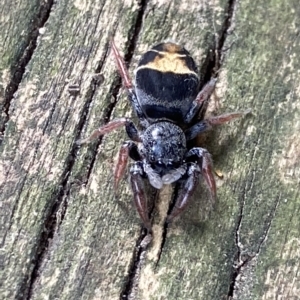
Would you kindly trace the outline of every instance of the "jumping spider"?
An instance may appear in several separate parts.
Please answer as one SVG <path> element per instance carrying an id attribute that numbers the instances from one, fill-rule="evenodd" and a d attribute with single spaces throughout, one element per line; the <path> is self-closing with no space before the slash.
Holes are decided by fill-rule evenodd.
<path id="1" fill-rule="evenodd" d="M 120 150 L 114 174 L 114 183 L 116 188 L 124 173 L 129 156 L 134 162 L 130 169 L 130 182 L 137 210 L 146 228 L 151 231 L 151 224 L 148 213 L 147 200 L 143 181 L 146 177 L 155 189 L 161 189 L 164 184 L 169 184 L 179 181 L 181 185 L 180 192 L 177 197 L 174 207 L 167 218 L 167 222 L 171 221 L 184 210 L 197 186 L 201 175 L 203 176 L 213 198 L 216 198 L 216 186 L 213 174 L 211 157 L 208 151 L 202 147 L 187 148 L 187 142 L 216 125 L 222 124 L 245 114 L 245 112 L 236 112 L 224 114 L 206 119 L 197 119 L 199 113 L 206 105 L 215 87 L 216 79 L 212 79 L 199 91 L 200 80 L 195 62 L 186 49 L 180 45 L 170 42 L 158 44 L 145 53 L 142 57 L 135 72 L 135 86 L 133 85 L 123 59 L 115 45 L 113 40 L 111 44 L 118 70 L 128 94 L 129 99 L 143 129 L 140 132 L 129 118 L 116 119 L 94 131 L 90 137 L 79 142 L 83 143 L 110 132 L 115 129 L 125 126 L 127 134 L 130 139 L 123 144 Z"/>

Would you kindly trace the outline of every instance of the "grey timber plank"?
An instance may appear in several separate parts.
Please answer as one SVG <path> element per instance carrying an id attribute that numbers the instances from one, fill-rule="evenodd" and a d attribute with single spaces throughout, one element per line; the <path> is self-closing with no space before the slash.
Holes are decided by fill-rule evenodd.
<path id="1" fill-rule="evenodd" d="M 236 231 L 236 262 L 238 266 L 232 299 L 298 299 L 300 294 L 299 273 L 299 220 L 298 216 L 300 200 L 299 193 L 299 117 L 300 113 L 299 84 L 299 19 L 300 13 L 297 1 L 290 1 L 240 1 L 236 13 L 234 35 L 227 41 L 235 43 L 224 67 L 229 89 L 228 94 L 236 103 L 245 102 L 253 111 L 253 117 L 247 128 L 246 135 L 243 145 L 235 156 L 233 164 L 236 168 L 243 167 L 238 180 L 234 185 L 234 190 L 238 193 L 239 215 Z"/>
<path id="2" fill-rule="evenodd" d="M 155 249 L 149 251 L 147 263 L 143 269 L 140 284 L 142 299 L 299 299 L 299 220 L 298 216 L 299 204 L 299 95 L 298 91 L 299 71 L 299 32 L 298 28 L 299 12 L 297 1 L 273 1 L 269 2 L 257 1 L 238 1 L 234 6 L 234 13 L 223 50 L 227 49 L 220 72 L 216 93 L 220 106 L 212 112 L 252 108 L 252 114 L 244 119 L 223 127 L 216 131 L 207 147 L 213 155 L 216 170 L 221 170 L 224 179 L 218 181 L 218 204 L 206 219 L 200 210 L 205 210 L 205 202 L 199 200 L 175 223 L 168 230 L 166 241 L 157 267 L 155 263 L 159 252 Z"/>
<path id="3" fill-rule="evenodd" d="M 65 1 L 51 2 L 44 11 L 41 2 L 19 3 L 12 10 L 6 1 L 1 11 L 4 28 L 1 32 L 1 52 L 5 54 L 1 61 L 1 116 L 3 139 L 0 150 L 0 237 L 0 299 L 267 299 L 299 299 L 299 146 L 299 25 L 299 8 L 296 0 L 266 2 L 261 0 L 221 1 Z M 113 168 L 118 150 L 126 136 L 124 130 L 116 131 L 88 145 L 78 147 L 74 142 L 115 117 L 128 116 L 138 123 L 128 102 L 109 49 L 109 40 L 113 36 L 133 76 L 139 57 L 153 44 L 168 39 L 183 43 L 195 59 L 204 82 L 213 76 L 218 76 L 218 83 L 206 115 L 250 109 L 252 113 L 241 119 L 216 129 L 199 142 L 211 152 L 217 173 L 218 201 L 213 208 L 204 185 L 200 185 L 187 210 L 168 227 L 163 222 L 173 199 L 173 188 L 167 187 L 160 192 L 158 200 L 150 187 L 149 194 L 153 226 L 153 236 L 146 235 L 134 207 L 126 175 L 116 192 L 113 187 Z M 35 42 L 29 56 L 25 55 L 29 40 Z M 19 70 L 18 80 L 12 85 L 15 70 Z M 39 17 L 40 10 L 47 12 L 44 18 Z M 22 63 L 23 69 L 12 69 Z M 33 18 L 41 22 L 30 23 Z M 33 28 L 36 35 L 29 35 Z"/>
<path id="4" fill-rule="evenodd" d="M 4 0 L 1 2 L 0 13 L 0 22 L 1 26 L 0 31 L 0 104 L 1 111 L 0 122 L 0 130 L 2 135 L 4 129 L 4 125 L 8 118 L 8 113 L 10 101 L 20 82 L 24 73 L 24 69 L 32 54 L 36 45 L 37 38 L 39 33 L 37 28 L 41 28 L 47 19 L 52 5 L 53 5 L 53 0 L 43 1 L 8 1 Z"/>
<path id="5" fill-rule="evenodd" d="M 131 222 L 124 225 L 123 214 L 115 210 L 117 203 L 112 198 L 112 189 L 96 188 L 92 180 L 89 193 L 81 190 L 90 167 L 85 160 L 80 161 L 81 166 L 76 166 L 76 178 L 70 179 L 78 148 L 73 142 L 78 138 L 94 96 L 98 99 L 96 122 L 98 127 L 107 116 L 120 86 L 112 61 L 107 59 L 109 39 L 120 25 L 119 35 L 127 35 L 128 29 L 134 26 L 139 7 L 136 2 L 60 1 L 54 5 L 47 23 L 40 32 L 37 48 L 27 66 L 21 83 L 10 105 L 9 116 L 1 149 L 1 199 L 2 209 L 1 228 L 2 246 L 1 251 L 2 265 L 0 277 L 2 299 L 58 298 L 78 299 L 82 294 L 86 297 L 95 291 L 90 288 L 87 293 L 81 286 L 87 265 L 93 266 L 99 274 L 93 277 L 104 285 L 109 298 L 119 292 L 123 281 L 123 273 L 127 270 L 140 228 L 137 223 Z M 111 181 L 111 164 L 106 160 L 107 164 L 96 170 L 103 174 L 98 178 L 104 187 Z M 94 266 L 88 258 L 83 263 L 83 257 L 90 257 L 91 253 L 95 253 L 102 263 Z M 71 84 L 78 84 L 81 92 L 77 95 L 71 95 L 68 89 Z M 92 149 L 85 148 L 86 155 L 94 156 L 99 144 Z M 96 253 L 92 246 L 95 240 L 101 242 L 99 246 L 102 252 Z M 106 225 L 110 234 L 101 237 L 102 224 Z M 51 266 L 57 264 L 53 273 L 47 269 L 48 261 L 52 259 Z M 75 235 L 75 240 L 63 231 L 64 226 Z M 106 155 L 113 157 L 113 149 L 106 149 Z M 110 273 L 110 284 L 103 280 Z M 100 94 L 94 94 L 100 84 Z M 70 193 L 70 186 L 78 186 Z M 69 273 L 58 276 L 67 269 Z M 99 75 L 105 70 L 104 79 Z M 88 203 L 93 200 L 94 206 Z M 112 269 L 103 266 L 110 265 Z M 111 284 L 111 290 L 106 288 Z M 127 231 L 126 238 L 122 237 Z"/>

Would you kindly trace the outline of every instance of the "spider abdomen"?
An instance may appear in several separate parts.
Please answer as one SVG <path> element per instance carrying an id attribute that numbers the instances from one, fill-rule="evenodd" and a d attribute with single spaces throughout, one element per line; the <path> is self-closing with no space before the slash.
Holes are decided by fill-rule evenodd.
<path id="1" fill-rule="evenodd" d="M 197 94 L 199 89 L 199 78 L 196 65 L 193 59 L 185 48 L 177 44 L 168 42 L 159 44 L 147 51 L 142 57 L 136 70 L 136 76 L 135 80 L 137 97 L 142 109 L 147 117 L 154 120 L 160 120 L 164 119 L 182 123 L 184 118 Z"/>

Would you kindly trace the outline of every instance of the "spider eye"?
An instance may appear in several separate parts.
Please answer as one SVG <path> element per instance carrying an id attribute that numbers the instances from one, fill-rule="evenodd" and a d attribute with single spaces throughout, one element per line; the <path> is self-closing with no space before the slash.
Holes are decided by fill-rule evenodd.
<path id="1" fill-rule="evenodd" d="M 173 164 L 173 162 L 172 161 L 168 161 L 167 166 L 172 166 Z"/>
<path id="2" fill-rule="evenodd" d="M 149 161 L 152 163 L 155 162 L 155 156 L 154 155 L 150 155 L 149 157 Z"/>
<path id="3" fill-rule="evenodd" d="M 163 162 L 160 160 L 158 160 L 157 163 L 160 167 L 161 166 L 163 165 Z"/>

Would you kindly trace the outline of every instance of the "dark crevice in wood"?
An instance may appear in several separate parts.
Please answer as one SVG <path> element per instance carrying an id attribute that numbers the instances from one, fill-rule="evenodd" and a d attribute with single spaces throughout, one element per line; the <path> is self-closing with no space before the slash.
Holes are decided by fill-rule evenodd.
<path id="1" fill-rule="evenodd" d="M 229 0 L 228 3 L 227 10 L 225 13 L 225 18 L 222 26 L 219 32 L 215 32 L 215 37 L 214 44 L 212 49 L 208 49 L 207 58 L 204 64 L 201 69 L 204 68 L 202 75 L 204 73 L 203 80 L 204 83 L 208 82 L 212 77 L 218 77 L 219 72 L 222 66 L 222 63 L 224 59 L 224 53 L 226 52 L 224 48 L 225 42 L 228 35 L 231 34 L 232 28 L 232 21 L 238 0 Z"/>
<path id="2" fill-rule="evenodd" d="M 37 280 L 44 260 L 48 252 L 47 251 L 57 229 L 60 225 L 64 218 L 65 213 L 67 209 L 67 201 L 71 186 L 69 182 L 69 178 L 76 159 L 76 154 L 78 150 L 78 146 L 74 143 L 71 147 L 70 152 L 66 159 L 64 170 L 59 181 L 58 186 L 59 188 L 52 193 L 52 197 L 48 201 L 52 206 L 47 209 L 45 216 L 44 228 L 37 242 L 37 247 L 33 261 L 34 266 L 30 276 L 26 276 L 24 279 L 19 292 L 20 299 L 31 299 L 35 283 Z M 79 122 L 75 129 L 75 140 L 78 140 L 86 120 L 86 113 L 92 101 L 96 89 L 101 83 L 101 77 L 97 76 L 101 71 L 105 60 L 106 60 L 108 51 L 106 51 L 101 58 L 95 71 L 96 75 L 92 79 L 89 90 L 86 97 L 87 100 L 84 105 Z M 60 209 L 60 215 L 58 221 L 57 213 Z M 108 43 L 105 48 L 108 49 Z"/>
<path id="3" fill-rule="evenodd" d="M 138 283 L 139 275 L 140 270 L 146 254 L 147 247 L 151 241 L 151 235 L 146 229 L 142 229 L 137 241 L 133 254 L 130 267 L 129 266 L 128 274 L 124 280 L 125 283 L 120 295 L 120 300 L 127 300 L 134 299 Z M 126 48 L 127 50 L 124 56 L 124 60 L 127 66 L 128 67 L 132 59 L 135 48 L 138 40 L 144 17 L 148 1 L 149 0 L 141 0 L 139 3 L 139 8 L 136 19 L 128 33 Z M 121 87 L 121 79 L 119 75 L 119 80 L 120 84 L 119 89 L 114 92 L 115 97 L 116 97 Z M 157 193 L 155 193 L 150 201 L 154 198 L 154 202 L 157 197 Z"/>
<path id="4" fill-rule="evenodd" d="M 59 216 L 60 223 L 64 218 L 67 207 L 67 201 L 68 195 L 70 191 L 69 183 L 69 179 L 71 171 L 75 162 L 75 160 L 77 149 L 76 145 L 73 145 L 68 156 L 66 160 L 65 165 L 64 171 L 59 181 L 58 188 L 53 192 L 52 196 L 49 200 L 50 206 L 45 213 L 45 217 L 44 228 L 41 234 L 37 243 L 37 247 L 33 261 L 34 266 L 30 276 L 24 280 L 21 289 L 20 295 L 22 295 L 21 299 L 31 299 L 35 283 L 39 275 L 40 270 L 47 253 L 48 248 L 53 238 L 57 228 L 59 224 L 58 223 L 57 213 L 60 209 L 60 218 Z"/>
<path id="5" fill-rule="evenodd" d="M 158 268 L 159 264 L 162 254 L 167 237 L 169 223 L 165 222 L 163 226 L 162 235 L 161 243 L 160 247 L 160 251 L 159 251 L 157 260 L 155 266 L 155 268 Z M 173 200 L 169 207 L 169 211 L 168 215 L 170 212 L 172 207 L 174 207 L 175 203 Z"/>
<path id="6" fill-rule="evenodd" d="M 229 0 L 228 2 L 227 11 L 225 14 L 226 17 L 220 31 L 216 35 L 215 45 L 214 58 L 214 66 L 212 71 L 212 75 L 214 74 L 217 76 L 221 68 L 223 60 L 224 60 L 224 53 L 225 53 L 227 49 L 224 49 L 225 42 L 228 35 L 232 33 L 232 21 L 237 5 L 238 0 Z"/>
<path id="7" fill-rule="evenodd" d="M 275 218 L 275 214 L 280 201 L 281 196 L 280 194 L 277 198 L 276 204 L 269 216 L 269 220 L 267 220 L 267 224 L 265 232 L 263 238 L 262 236 L 258 245 L 255 253 L 248 253 L 242 252 L 240 245 L 241 245 L 239 232 L 241 227 L 244 210 L 244 205 L 245 201 L 243 201 L 240 207 L 240 212 L 237 224 L 235 239 L 237 250 L 235 256 L 235 262 L 237 262 L 235 266 L 233 266 L 233 270 L 231 276 L 231 280 L 228 295 L 228 299 L 234 298 L 237 286 L 241 286 L 239 278 L 244 272 L 245 269 L 250 262 L 259 255 L 260 251 L 268 236 L 271 226 L 272 222 Z M 243 195 L 247 192 L 244 190 Z M 249 285 L 249 281 L 247 284 Z"/>
<path id="8" fill-rule="evenodd" d="M 67 209 L 67 201 L 71 186 L 69 179 L 71 172 L 76 160 L 76 156 L 78 149 L 78 147 L 75 142 L 71 147 L 70 152 L 66 159 L 64 170 L 60 178 L 57 189 L 53 192 L 51 197 L 48 202 L 51 205 L 45 213 L 44 229 L 41 234 L 37 243 L 37 247 L 33 261 L 34 266 L 30 276 L 26 276 L 20 289 L 22 297 L 19 299 L 31 299 L 35 283 L 37 280 L 44 260 L 47 255 L 48 251 L 47 251 L 57 229 L 63 221 L 65 213 Z M 99 76 L 93 76 L 88 93 L 87 100 L 84 105 L 81 118 L 75 129 L 75 140 L 78 140 L 85 123 L 86 119 L 85 113 L 88 109 L 93 98 L 93 96 L 98 85 L 101 84 L 101 80 L 99 80 Z M 96 74 L 100 73 L 108 52 L 105 51 L 96 69 Z M 57 212 L 60 211 L 59 220 L 57 217 Z M 106 45 L 106 49 L 108 49 L 108 45 Z"/>
<path id="9" fill-rule="evenodd" d="M 240 275 L 242 271 L 253 258 L 254 257 L 249 257 L 245 259 L 236 266 L 235 265 L 234 270 L 232 274 L 232 280 L 231 282 L 229 291 L 228 296 L 228 300 L 233 298 L 235 289 L 236 283 L 237 280 L 239 275 Z"/>
<path id="10" fill-rule="evenodd" d="M 113 100 L 104 110 L 103 114 L 104 118 L 104 123 L 102 124 L 106 124 L 110 121 L 112 113 L 116 105 L 119 92 L 120 89 L 122 85 L 120 77 L 116 77 L 113 82 L 109 91 L 108 94 Z M 85 185 L 88 182 L 96 161 L 97 157 L 98 150 L 102 143 L 102 137 L 99 138 L 99 139 L 90 146 L 90 151 L 89 156 L 84 159 L 83 165 L 87 165 L 88 167 L 84 181 Z"/>
<path id="11" fill-rule="evenodd" d="M 146 228 L 142 228 L 135 247 L 131 261 L 131 265 L 130 265 L 127 278 L 125 279 L 125 283 L 120 296 L 120 300 L 132 300 L 137 299 L 136 292 L 137 292 L 141 268 L 145 259 L 146 252 L 148 247 L 152 240 L 152 232 L 149 232 Z M 154 205 L 158 199 L 159 191 L 150 186 L 150 184 L 146 184 L 146 188 L 148 197 L 148 203 L 152 204 L 149 210 L 149 216 L 151 217 L 153 213 L 155 205 Z"/>
<path id="12" fill-rule="evenodd" d="M 216 37 L 213 49 L 209 47 L 204 64 L 201 67 L 200 73 L 203 74 L 203 85 L 207 82 L 214 77 L 218 77 L 218 74 L 221 68 L 224 55 L 223 56 L 225 42 L 231 28 L 232 24 L 232 19 L 236 8 L 237 0 L 229 0 L 227 10 L 224 21 L 223 25 L 220 30 L 220 32 L 216 33 Z M 164 244 L 167 236 L 168 224 L 165 224 L 163 230 L 161 247 L 159 257 L 157 264 L 158 264 L 163 251 Z M 178 185 L 176 185 L 173 193 L 172 200 L 170 204 L 168 214 L 170 213 L 175 204 L 176 196 L 178 192 Z M 204 117 L 207 106 L 201 111 L 201 115 L 198 117 Z"/>
<path id="13" fill-rule="evenodd" d="M 163 227 L 162 234 L 162 238 L 161 242 L 160 249 L 156 263 L 156 268 L 158 267 L 162 254 L 167 237 L 168 230 L 169 224 L 167 221 L 165 221 Z M 174 187 L 174 189 L 172 195 L 172 200 L 170 201 L 168 210 L 167 215 L 169 215 L 173 209 L 175 205 L 176 200 L 178 196 L 179 190 L 179 184 L 175 184 Z"/>
<path id="14" fill-rule="evenodd" d="M 65 211 L 65 202 L 61 199 L 65 199 L 66 195 L 63 190 L 64 186 L 60 186 L 60 188 L 53 193 L 52 199 L 49 200 L 49 203 L 52 203 L 52 206 L 48 208 L 47 216 L 44 224 L 44 228 L 37 244 L 37 248 L 35 253 L 35 257 L 33 259 L 33 263 L 34 267 L 28 279 L 24 282 L 22 290 L 22 299 L 27 299 L 27 300 L 31 299 L 32 293 L 33 293 L 34 285 L 36 281 L 39 276 L 39 272 L 44 259 L 47 254 L 47 250 L 50 242 L 54 235 L 57 222 L 57 217 L 56 215 L 61 206 L 63 211 Z M 66 180 L 69 178 L 66 176 Z"/>
<path id="15" fill-rule="evenodd" d="M 137 291 L 141 268 L 144 261 L 148 245 L 151 243 L 152 237 L 150 233 L 148 233 L 147 229 L 142 229 L 139 236 L 134 249 L 133 255 L 126 280 L 125 281 L 124 287 L 121 292 L 120 300 L 131 300 L 136 299 L 136 295 Z"/>
<path id="16" fill-rule="evenodd" d="M 106 60 L 108 53 L 109 45 L 107 42 L 105 49 L 107 49 L 103 58 L 99 64 L 96 70 L 96 74 L 99 74 L 99 76 L 93 78 L 86 96 L 87 100 L 83 108 L 80 120 L 81 126 L 78 126 L 78 133 L 82 132 L 83 127 L 86 122 L 89 109 L 91 103 L 94 97 L 95 92 L 99 85 L 102 81 L 102 75 L 100 75 L 104 61 Z M 103 141 L 101 136 L 100 138 L 91 144 L 89 148 L 88 155 L 86 155 L 83 161 L 83 166 L 87 166 L 85 178 L 80 180 L 83 184 L 87 184 L 88 181 L 93 169 L 97 156 L 98 150 Z M 113 110 L 117 102 L 117 97 L 119 90 L 121 86 L 121 82 L 120 78 L 116 77 L 113 82 L 110 89 L 108 95 L 113 98 L 113 101 L 110 101 L 110 103 L 105 109 L 103 113 L 104 123 L 108 123 L 110 119 Z M 79 139 L 79 136 L 76 138 Z"/>
<path id="17" fill-rule="evenodd" d="M 0 125 L 0 136 L 3 136 L 7 122 L 9 121 L 9 111 L 12 99 L 14 94 L 17 90 L 25 72 L 26 67 L 30 61 L 35 50 L 37 45 L 37 40 L 39 36 L 39 29 L 42 28 L 47 21 L 49 17 L 52 7 L 54 3 L 54 0 L 47 0 L 42 3 L 39 10 L 33 18 L 32 16 L 32 21 L 28 30 L 28 40 L 23 43 L 21 51 L 19 51 L 20 54 L 12 60 L 12 64 L 10 70 L 11 76 L 10 80 L 5 89 L 4 94 L 4 99 L 1 105 L 2 114 L 3 116 Z"/>
<path id="18" fill-rule="evenodd" d="M 66 159 L 64 171 L 59 181 L 59 188 L 53 192 L 52 196 L 49 202 L 52 206 L 48 208 L 45 214 L 45 220 L 44 229 L 37 243 L 37 248 L 33 262 L 34 267 L 30 275 L 25 277 L 19 293 L 21 299 L 31 299 L 35 283 L 37 281 L 43 262 L 47 255 L 49 246 L 57 229 L 63 220 L 67 207 L 67 199 L 70 192 L 71 185 L 69 179 L 71 172 L 76 160 L 76 155 L 79 147 L 75 143 L 71 146 L 70 153 Z M 82 110 L 80 118 L 75 130 L 75 141 L 78 140 L 86 122 L 90 105 L 93 100 L 96 90 L 101 82 L 101 73 L 103 66 L 108 54 L 109 42 L 105 46 L 106 51 L 95 69 L 95 75 L 91 82 L 90 87 L 85 96 L 86 100 Z M 145 238 L 147 235 L 143 230 L 138 240 L 136 250 L 132 258 L 133 265 L 129 273 L 128 282 L 125 289 L 127 296 L 132 292 L 132 288 L 136 279 L 137 271 L 141 262 L 142 255 L 145 251 Z M 124 57 L 126 63 L 130 64 L 136 44 L 137 39 L 139 34 L 146 5 L 146 1 L 142 1 L 140 7 L 137 17 L 136 22 L 133 27 L 133 32 L 129 31 L 127 52 Z M 112 83 L 110 91 L 108 95 L 114 99 L 106 108 L 104 112 L 104 123 L 108 123 L 117 102 L 118 95 L 122 85 L 120 75 Z M 101 137 L 97 142 L 92 145 L 88 155 L 82 165 L 89 165 L 86 174 L 85 183 L 88 181 L 96 160 L 98 149 L 103 141 Z M 60 209 L 60 217 L 58 221 L 57 214 Z M 113 28 L 117 29 L 117 23 Z"/>
<path id="19" fill-rule="evenodd" d="M 249 260 L 247 259 L 243 261 L 241 256 L 240 239 L 240 229 L 242 224 L 242 220 L 244 212 L 245 200 L 246 191 L 247 185 L 246 187 L 247 182 L 251 182 L 253 181 L 253 177 L 250 170 L 250 173 L 247 180 L 242 184 L 241 195 L 241 199 L 239 199 L 240 206 L 239 210 L 239 214 L 237 217 L 237 223 L 235 231 L 235 245 L 236 249 L 233 260 L 234 264 L 232 267 L 232 272 L 230 278 L 230 282 L 228 292 L 228 299 L 231 299 L 233 296 L 237 282 L 238 277 L 241 272 L 241 270 L 246 264 Z M 255 152 L 252 152 L 252 156 L 249 161 L 254 161 Z M 251 181 L 250 179 L 251 176 Z"/>
<path id="20" fill-rule="evenodd" d="M 124 54 L 124 60 L 127 67 L 130 65 L 136 45 L 139 34 L 142 24 L 142 22 L 147 2 L 146 0 L 141 0 L 139 10 L 137 14 L 136 21 L 128 32 L 126 47 L 127 50 Z M 114 99 L 107 107 L 104 112 L 104 123 L 108 123 L 110 121 L 112 113 L 117 103 L 119 93 L 122 86 L 122 82 L 119 74 L 114 80 L 108 95 Z M 89 167 L 85 180 L 83 181 L 88 182 L 91 173 L 93 169 L 94 165 L 96 161 L 98 150 L 102 142 L 102 136 L 95 144 L 92 151 L 91 155 L 92 159 L 86 164 L 90 166 Z"/>
<path id="21" fill-rule="evenodd" d="M 155 266 L 155 268 L 158 268 L 160 260 L 162 256 L 163 251 L 165 243 L 166 243 L 167 236 L 169 223 L 167 222 L 165 222 L 163 226 L 162 235 L 161 243 L 160 248 L 157 259 Z M 174 202 L 172 202 L 169 207 L 169 212 L 170 212 L 172 207 L 173 207 Z"/>
<path id="22" fill-rule="evenodd" d="M 234 262 L 238 262 L 233 266 L 233 270 L 232 273 L 230 277 L 230 284 L 228 293 L 228 297 L 230 300 L 233 295 L 235 289 L 236 283 L 237 278 L 240 273 L 241 268 L 248 262 L 246 261 L 245 261 L 241 263 L 241 259 L 240 238 L 239 233 L 241 226 L 242 220 L 245 200 L 243 199 L 241 202 L 238 219 L 237 220 L 237 224 L 235 232 L 235 242 L 236 250 L 234 260 Z M 245 188 L 242 193 L 242 194 L 244 198 L 245 192 Z"/>

